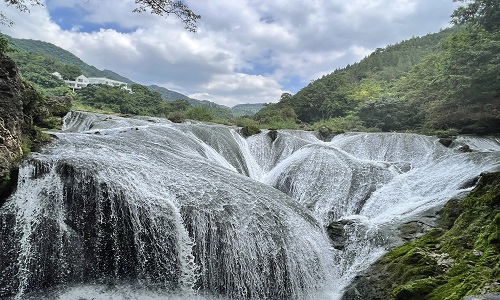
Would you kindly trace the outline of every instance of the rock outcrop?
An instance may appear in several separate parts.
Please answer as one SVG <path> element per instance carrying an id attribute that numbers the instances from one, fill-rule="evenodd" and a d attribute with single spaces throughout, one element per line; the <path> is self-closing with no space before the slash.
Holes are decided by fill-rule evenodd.
<path id="1" fill-rule="evenodd" d="M 460 300 L 469 295 L 483 295 L 464 299 L 498 299 L 493 297 L 499 294 L 485 294 L 500 292 L 500 173 L 483 174 L 474 189 L 463 201 L 452 200 L 441 212 L 440 228 L 435 228 L 426 234 L 391 251 L 357 277 L 344 293 L 343 300 L 439 300 L 443 299 Z"/>
<path id="2" fill-rule="evenodd" d="M 17 68 L 13 60 L 5 56 L 0 56 L 0 205 L 3 205 L 3 200 L 10 192 L 12 188 L 12 181 L 15 179 L 12 173 L 16 161 L 23 155 L 22 142 L 23 131 L 31 125 L 31 120 L 25 112 L 30 105 L 25 99 L 25 92 L 28 87 L 22 81 L 19 76 Z"/>
<path id="3" fill-rule="evenodd" d="M 61 119 L 71 108 L 71 98 L 61 97 L 43 98 L 33 87 L 22 80 L 15 63 L 11 58 L 0 53 L 0 207 L 14 188 L 17 181 L 17 165 L 24 156 L 49 140 L 48 136 L 42 133 L 35 125 L 44 128 L 55 128 L 61 126 Z"/>

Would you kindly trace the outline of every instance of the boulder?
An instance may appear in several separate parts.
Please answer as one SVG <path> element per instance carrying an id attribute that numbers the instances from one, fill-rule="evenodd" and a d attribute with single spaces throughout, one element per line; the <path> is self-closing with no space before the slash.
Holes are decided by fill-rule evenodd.
<path id="1" fill-rule="evenodd" d="M 278 131 L 273 129 L 271 130 L 267 133 L 268 137 L 272 140 L 270 141 L 273 142 L 277 139 L 278 135 Z"/>
<path id="2" fill-rule="evenodd" d="M 443 138 L 439 139 L 439 142 L 446 147 L 450 147 L 453 142 L 453 139 L 449 138 Z"/>

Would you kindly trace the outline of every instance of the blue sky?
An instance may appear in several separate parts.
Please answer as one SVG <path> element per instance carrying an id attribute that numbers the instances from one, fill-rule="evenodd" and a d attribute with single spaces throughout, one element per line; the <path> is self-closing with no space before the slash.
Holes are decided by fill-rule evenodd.
<path id="1" fill-rule="evenodd" d="M 144 85 L 156 84 L 185 94 L 198 99 L 204 99 L 231 106 L 241 103 L 277 102 L 283 92 L 295 93 L 317 78 L 358 61 L 377 48 L 396 43 L 402 40 L 435 32 L 449 25 L 449 17 L 457 4 L 449 0 L 273 0 L 213 0 L 199 1 L 191 0 L 185 1 L 195 12 L 203 16 L 198 23 L 198 33 L 193 34 L 185 31 L 182 24 L 174 17 L 164 18 L 146 13 L 131 13 L 136 6 L 135 0 L 46 0 L 43 7 L 32 7 L 29 14 L 19 12 L 1 2 L 0 10 L 15 22 L 14 26 L 0 28 L 2 32 L 18 38 L 29 38 L 50 42 L 72 52 L 86 62 L 100 69 L 109 69 Z"/>
<path id="2" fill-rule="evenodd" d="M 76 31 L 90 33 L 98 31 L 102 28 L 110 29 L 115 30 L 122 33 L 129 33 L 134 31 L 138 29 L 137 26 L 131 27 L 124 27 L 119 24 L 115 22 L 104 22 L 100 23 L 88 21 L 85 19 L 86 14 L 85 10 L 84 10 L 79 7 L 58 7 L 56 6 L 52 7 L 48 1 L 47 5 L 47 9 L 53 22 L 57 24 L 62 30 L 69 31 L 73 30 Z"/>

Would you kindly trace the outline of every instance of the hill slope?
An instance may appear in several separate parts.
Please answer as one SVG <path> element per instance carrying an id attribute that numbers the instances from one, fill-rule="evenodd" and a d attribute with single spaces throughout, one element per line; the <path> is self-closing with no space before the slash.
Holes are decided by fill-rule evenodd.
<path id="1" fill-rule="evenodd" d="M 310 123 L 319 121 L 338 130 L 369 129 L 387 131 L 417 130 L 423 133 L 438 130 L 445 130 L 463 133 L 487 134 L 500 133 L 500 82 L 497 77 L 500 72 L 500 30 L 489 31 L 479 26 L 461 26 L 447 29 L 440 32 L 410 39 L 394 45 L 378 49 L 358 63 L 345 67 L 314 81 L 294 95 L 284 94 L 279 103 L 267 106 L 257 114 L 256 118 L 260 120 L 279 115 L 286 115 L 291 118 L 297 117 L 300 121 Z"/>
<path id="2" fill-rule="evenodd" d="M 95 77 L 103 77 L 124 82 L 131 84 L 135 82 L 111 70 L 100 70 L 93 66 L 86 63 L 72 53 L 53 44 L 43 41 L 28 39 L 20 39 L 11 37 L 6 35 L 1 35 L 10 42 L 14 49 L 21 53 L 35 53 L 40 55 L 44 58 L 50 60 L 54 60 L 62 64 L 76 66 L 82 71 L 83 75 Z M 189 99 L 190 98 L 180 93 L 168 90 L 168 89 L 156 86 L 150 86 L 150 90 L 159 92 L 163 95 L 170 95 L 163 98 L 166 100 Z M 11 54 L 18 64 L 23 65 L 23 61 L 21 61 L 21 56 L 15 53 Z M 23 73 L 34 71 L 25 69 Z"/>
<path id="3" fill-rule="evenodd" d="M 84 75 L 95 77 L 107 77 L 111 79 L 131 83 L 133 82 L 129 79 L 110 71 L 102 71 L 91 65 L 89 65 L 70 52 L 52 44 L 47 42 L 37 40 L 25 39 L 19 39 L 3 35 L 14 47 L 13 48 L 22 52 L 29 52 L 41 54 L 59 60 L 61 63 L 78 67 Z"/>

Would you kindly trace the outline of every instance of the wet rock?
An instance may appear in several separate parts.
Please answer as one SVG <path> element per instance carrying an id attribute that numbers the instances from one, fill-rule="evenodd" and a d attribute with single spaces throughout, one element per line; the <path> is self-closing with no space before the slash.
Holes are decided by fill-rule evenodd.
<path id="1" fill-rule="evenodd" d="M 459 147 L 458 150 L 462 152 L 472 152 L 472 149 L 467 145 L 463 145 Z"/>
<path id="2" fill-rule="evenodd" d="M 319 138 L 323 140 L 324 141 L 328 141 L 332 139 L 333 135 L 334 135 L 332 130 L 326 126 L 322 125 L 324 126 L 319 127 L 318 130 Z"/>
<path id="3" fill-rule="evenodd" d="M 272 140 L 270 141 L 273 142 L 277 139 L 278 135 L 278 131 L 276 130 L 271 130 L 267 133 L 268 137 Z"/>
<path id="4" fill-rule="evenodd" d="M 345 219 L 342 219 L 331 222 L 327 227 L 327 233 L 330 239 L 330 240 L 332 247 L 338 250 L 344 250 L 345 248 L 346 239 L 345 232 L 345 226 L 353 224 L 356 221 L 352 220 Z"/>
<path id="5" fill-rule="evenodd" d="M 439 141 L 442 145 L 446 147 L 450 147 L 453 142 L 453 139 L 449 138 L 442 138 L 440 139 L 439 140 Z"/>
<path id="6" fill-rule="evenodd" d="M 500 300 L 500 293 L 489 293 L 491 294 L 478 295 L 468 296 L 464 297 L 464 300 Z"/>
<path id="7" fill-rule="evenodd" d="M 21 137 L 24 128 L 31 123 L 31 119 L 25 115 L 25 106 L 30 104 L 23 100 L 23 94 L 26 87 L 19 77 L 17 68 L 13 60 L 6 56 L 0 55 L 0 136 L 2 140 L 2 144 L 0 148 L 0 196 L 0 206 L 1 206 L 9 191 L 12 191 L 11 172 L 15 168 L 16 160 L 23 154 L 23 150 L 21 146 Z"/>
<path id="8" fill-rule="evenodd" d="M 402 225 L 398 228 L 399 230 L 400 236 L 403 240 L 408 241 L 410 241 L 422 236 L 426 233 L 430 231 L 433 227 L 429 226 L 429 225 L 422 222 L 416 221 L 412 221 Z"/>

